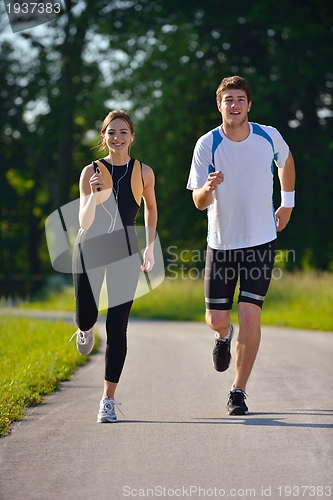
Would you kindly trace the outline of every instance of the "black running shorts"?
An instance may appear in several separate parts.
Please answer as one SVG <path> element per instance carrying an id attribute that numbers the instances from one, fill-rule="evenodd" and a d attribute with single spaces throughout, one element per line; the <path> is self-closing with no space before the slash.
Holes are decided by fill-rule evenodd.
<path id="1" fill-rule="evenodd" d="M 217 250 L 207 247 L 205 274 L 205 295 L 206 309 L 225 310 L 230 310 L 232 307 L 235 290 L 238 279 L 240 284 L 238 302 L 246 302 L 256 304 L 261 308 L 270 283 L 275 258 L 276 240 L 253 247 L 230 250 Z"/>

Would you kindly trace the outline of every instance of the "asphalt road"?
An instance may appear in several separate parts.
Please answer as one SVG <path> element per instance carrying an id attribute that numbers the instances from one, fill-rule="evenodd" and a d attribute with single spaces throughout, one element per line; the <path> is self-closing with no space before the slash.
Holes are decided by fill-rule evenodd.
<path id="1" fill-rule="evenodd" d="M 333 334 L 264 327 L 260 351 L 247 389 L 250 414 L 246 416 L 228 416 L 225 406 L 233 375 L 233 365 L 224 373 L 214 372 L 211 359 L 214 335 L 204 324 L 185 322 L 131 321 L 129 327 L 129 351 L 117 395 L 126 418 L 120 416 L 116 424 L 96 424 L 96 418 L 101 394 L 104 369 L 104 347 L 82 368 L 42 405 L 28 410 L 25 419 L 13 426 L 11 435 L 0 440 L 0 500 L 119 500 L 129 498 L 271 498 L 275 500 L 284 498 L 321 499 L 333 498 L 333 376 Z M 99 323 L 98 327 L 104 339 L 104 326 Z"/>

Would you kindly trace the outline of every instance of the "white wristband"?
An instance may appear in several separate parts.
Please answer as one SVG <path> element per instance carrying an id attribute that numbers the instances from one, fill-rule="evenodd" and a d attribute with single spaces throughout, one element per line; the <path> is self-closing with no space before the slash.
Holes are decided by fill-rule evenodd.
<path id="1" fill-rule="evenodd" d="M 284 207 L 289 208 L 293 208 L 295 205 L 295 191 L 291 191 L 289 192 L 285 191 L 281 191 L 281 206 Z"/>

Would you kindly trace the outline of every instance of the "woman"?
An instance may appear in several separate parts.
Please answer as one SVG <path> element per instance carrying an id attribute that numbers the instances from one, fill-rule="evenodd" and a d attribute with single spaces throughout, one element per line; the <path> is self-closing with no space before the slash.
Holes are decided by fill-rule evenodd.
<path id="1" fill-rule="evenodd" d="M 78 327 L 76 334 L 76 344 L 80 354 L 89 354 L 94 347 L 94 336 L 92 330 L 97 320 L 99 295 L 105 276 L 108 299 L 108 307 L 106 321 L 106 345 L 104 390 L 100 405 L 97 422 L 113 422 L 117 420 L 115 410 L 120 404 L 115 398 L 115 391 L 124 365 L 127 349 L 127 331 L 128 319 L 139 277 L 140 271 L 149 272 L 154 264 L 153 246 L 157 221 L 157 211 L 154 187 L 154 174 L 151 168 L 130 156 L 130 148 L 135 136 L 133 124 L 126 112 L 122 110 L 116 110 L 108 113 L 101 126 L 101 150 L 108 148 L 109 155 L 83 168 L 80 178 L 80 203 L 79 216 L 80 228 L 73 254 L 73 271 L 76 305 L 75 321 Z M 144 216 L 146 231 L 146 247 L 141 262 L 135 227 L 135 220 L 143 197 L 145 204 Z"/>

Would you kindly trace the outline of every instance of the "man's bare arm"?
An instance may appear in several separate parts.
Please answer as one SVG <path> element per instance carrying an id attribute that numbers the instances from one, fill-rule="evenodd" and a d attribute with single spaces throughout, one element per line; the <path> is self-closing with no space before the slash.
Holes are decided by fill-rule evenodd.
<path id="1" fill-rule="evenodd" d="M 290 151 L 284 167 L 278 169 L 278 174 L 280 182 L 281 187 L 281 191 L 286 192 L 293 192 L 295 187 L 295 167 L 293 157 Z M 277 220 L 277 230 L 282 231 L 287 225 L 290 219 L 293 208 L 291 207 L 280 206 L 277 210 L 275 215 Z"/>
<path id="2" fill-rule="evenodd" d="M 213 193 L 216 189 L 218 185 L 224 181 L 224 174 L 218 170 L 217 172 L 213 172 L 209 174 L 206 182 L 203 187 L 194 189 L 192 195 L 194 203 L 197 209 L 202 210 L 206 209 L 212 202 L 213 198 Z"/>

